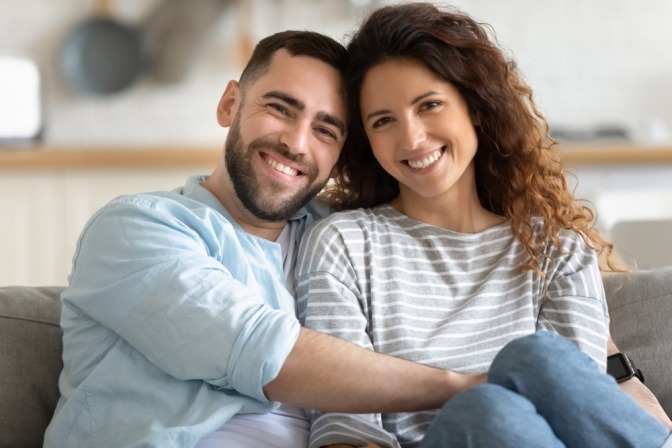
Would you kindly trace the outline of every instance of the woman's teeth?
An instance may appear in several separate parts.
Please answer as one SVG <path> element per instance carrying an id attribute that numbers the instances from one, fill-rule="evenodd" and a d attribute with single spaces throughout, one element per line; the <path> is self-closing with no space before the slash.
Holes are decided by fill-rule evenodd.
<path id="1" fill-rule="evenodd" d="M 264 160 L 272 167 L 276 170 L 290 176 L 298 176 L 299 172 L 269 157 L 265 157 Z"/>
<path id="2" fill-rule="evenodd" d="M 437 161 L 440 157 L 444 149 L 439 149 L 430 155 L 422 159 L 418 160 L 408 160 L 408 164 L 411 168 L 418 169 L 423 169 L 428 167 Z"/>

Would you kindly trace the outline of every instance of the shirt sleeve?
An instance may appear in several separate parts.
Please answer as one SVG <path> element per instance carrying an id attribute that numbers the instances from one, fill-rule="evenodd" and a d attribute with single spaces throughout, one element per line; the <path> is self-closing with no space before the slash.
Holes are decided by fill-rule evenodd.
<path id="1" fill-rule="evenodd" d="M 91 219 L 84 230 L 77 247 L 69 286 L 63 295 L 63 303 L 84 319 L 90 319 L 109 329 L 110 344 L 121 338 L 160 369 L 181 380 L 203 380 L 217 388 L 232 389 L 263 402 L 268 402 L 262 390 L 263 386 L 275 378 L 298 337 L 300 327 L 295 315 L 272 308 L 265 303 L 263 290 L 237 280 L 245 275 L 245 260 L 240 260 L 238 272 L 233 272 L 211 255 L 216 251 L 241 252 L 238 242 L 225 227 L 215 225 L 218 221 L 198 217 L 180 205 L 147 199 L 133 202 L 115 201 Z"/>
<path id="2" fill-rule="evenodd" d="M 357 275 L 356 264 L 349 255 L 348 247 L 339 231 L 322 220 L 308 229 L 302 241 L 297 260 L 297 302 L 299 318 L 303 326 L 352 342 L 373 351 L 373 346 L 369 331 L 369 323 L 366 317 L 368 306 L 357 286 Z M 331 444 L 342 443 L 356 445 L 372 442 L 382 447 L 399 447 L 395 436 L 382 428 L 381 414 L 355 414 L 325 413 L 318 411 L 308 410 L 311 423 L 310 448 L 315 448 Z"/>
<path id="3" fill-rule="evenodd" d="M 543 270 L 546 276 L 547 286 L 541 302 L 538 324 L 538 328 L 554 331 L 575 343 L 579 349 L 593 358 L 602 370 L 606 370 L 606 349 L 609 332 L 609 318 L 604 289 L 595 251 L 587 245 L 581 236 L 574 232 L 564 231 L 560 233 L 560 247 L 549 245 L 550 260 L 545 260 Z"/>

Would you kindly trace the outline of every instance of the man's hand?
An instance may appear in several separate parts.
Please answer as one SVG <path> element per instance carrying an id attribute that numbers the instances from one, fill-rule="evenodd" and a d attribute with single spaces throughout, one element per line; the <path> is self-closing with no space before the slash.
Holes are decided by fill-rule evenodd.
<path id="1" fill-rule="evenodd" d="M 660 404 L 658 400 L 650 390 L 637 378 L 635 377 L 619 384 L 622 390 L 629 394 L 636 402 L 648 412 L 663 423 L 667 427 L 672 429 L 672 422 Z M 614 354 L 620 352 L 610 335 L 607 345 L 607 351 L 608 355 Z"/>
<path id="2" fill-rule="evenodd" d="M 648 388 L 637 378 L 635 377 L 619 384 L 619 386 L 634 399 L 642 407 L 652 415 L 663 423 L 667 428 L 672 429 L 672 421 L 663 409 L 658 400 Z"/>

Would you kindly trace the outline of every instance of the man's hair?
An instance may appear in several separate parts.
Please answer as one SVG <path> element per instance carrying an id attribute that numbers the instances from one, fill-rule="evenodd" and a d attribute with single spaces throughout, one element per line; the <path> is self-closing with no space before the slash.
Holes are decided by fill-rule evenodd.
<path id="1" fill-rule="evenodd" d="M 347 66 L 348 54 L 344 46 L 328 36 L 316 32 L 288 30 L 265 37 L 256 46 L 249 60 L 240 77 L 240 84 L 244 88 L 255 82 L 260 77 L 266 73 L 271 63 L 272 58 L 278 50 L 285 49 L 293 56 L 308 56 L 322 61 L 335 68 L 339 73 L 344 74 Z"/>

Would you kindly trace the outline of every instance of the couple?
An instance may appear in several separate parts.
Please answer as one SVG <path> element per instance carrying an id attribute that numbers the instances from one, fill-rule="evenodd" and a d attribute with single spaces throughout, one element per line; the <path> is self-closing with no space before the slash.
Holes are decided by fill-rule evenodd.
<path id="1" fill-rule="evenodd" d="M 441 11 L 426 3 L 384 7 L 372 13 L 346 49 L 331 39 L 312 32 L 282 32 L 260 41 L 238 83 L 230 80 L 217 109 L 218 123 L 229 129 L 222 158 L 210 176 L 193 177 L 179 190 L 119 197 L 95 214 L 85 227 L 76 248 L 69 286 L 63 294 L 64 366 L 59 383 L 62 396 L 45 437 L 45 447 L 124 446 L 189 447 L 295 447 L 310 446 L 544 446 L 663 446 L 672 424 L 637 378 L 622 384 L 656 419 L 630 399 L 604 371 L 609 325 L 595 252 L 611 249 L 588 225 L 592 218 L 569 194 L 553 150 L 545 146 L 546 129 L 520 76 L 475 22 L 460 13 Z M 328 210 L 312 199 L 332 176 L 335 180 L 323 197 L 335 207 L 364 209 L 334 215 L 306 229 Z M 303 322 L 321 331 L 301 327 L 296 317 L 295 294 Z M 302 407 L 312 410 L 312 428 Z"/>

